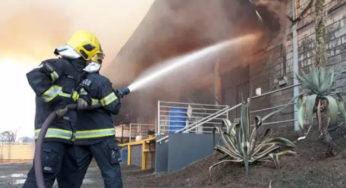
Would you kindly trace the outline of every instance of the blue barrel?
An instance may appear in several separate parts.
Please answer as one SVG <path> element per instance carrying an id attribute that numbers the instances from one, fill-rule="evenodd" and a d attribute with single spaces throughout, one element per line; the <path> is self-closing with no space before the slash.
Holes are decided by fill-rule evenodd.
<path id="1" fill-rule="evenodd" d="M 179 130 L 186 126 L 186 123 L 187 109 L 177 108 L 170 108 L 169 119 L 169 133 L 174 133 L 174 132 Z M 178 116 L 180 117 L 177 117 Z"/>
<path id="2" fill-rule="evenodd" d="M 121 149 L 120 152 L 121 158 L 121 162 L 127 164 L 128 154 L 128 147 L 125 147 Z"/>

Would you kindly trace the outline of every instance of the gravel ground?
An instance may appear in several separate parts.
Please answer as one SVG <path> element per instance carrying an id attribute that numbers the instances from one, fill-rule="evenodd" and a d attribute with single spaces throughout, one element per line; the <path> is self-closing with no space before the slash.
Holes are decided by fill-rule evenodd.
<path id="1" fill-rule="evenodd" d="M 30 163 L 13 163 L 11 164 L 0 164 L 0 188 L 21 188 L 26 178 L 26 175 L 30 168 L 32 164 Z M 91 164 L 89 168 L 83 184 L 82 188 L 99 188 L 103 187 L 103 180 L 101 176 L 100 172 L 98 168 L 95 164 Z M 129 188 L 134 186 L 131 185 L 134 179 L 133 175 L 137 174 L 138 175 L 152 174 L 152 171 L 141 171 L 139 168 L 131 166 L 122 166 L 124 186 Z M 53 188 L 59 188 L 56 183 Z"/>

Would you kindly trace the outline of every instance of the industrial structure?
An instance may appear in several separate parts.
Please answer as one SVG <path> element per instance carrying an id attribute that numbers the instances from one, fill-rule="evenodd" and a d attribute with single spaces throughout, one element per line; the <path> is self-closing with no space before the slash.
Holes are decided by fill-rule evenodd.
<path id="1" fill-rule="evenodd" d="M 222 118 L 228 118 L 232 121 L 237 121 L 239 114 L 239 103 L 252 94 L 251 114 L 263 116 L 277 109 L 288 102 L 291 98 L 299 93 L 298 83 L 294 78 L 294 72 L 312 65 L 313 43 L 315 38 L 314 13 L 314 6 L 311 0 L 297 0 L 295 1 L 287 1 L 286 12 L 289 19 L 285 19 L 286 24 L 282 24 L 284 36 L 280 42 L 274 41 L 261 45 L 250 54 L 242 54 L 245 58 L 233 58 L 224 54 L 220 54 L 214 58 L 212 63 L 196 70 L 201 77 L 191 76 L 191 80 L 186 81 L 189 88 L 179 88 L 176 96 L 161 94 L 141 94 L 144 98 L 149 95 L 151 99 L 139 102 L 147 109 L 146 113 L 139 113 L 131 114 L 135 122 L 156 124 L 155 168 L 156 172 L 170 172 L 180 169 L 194 161 L 210 155 L 213 151 L 210 132 L 210 128 L 218 124 Z M 155 62 L 200 48 L 202 44 L 207 45 L 211 41 L 191 44 L 189 33 L 185 33 L 185 38 L 180 40 L 187 42 L 185 46 L 177 42 L 155 40 L 149 36 L 158 37 L 168 36 L 172 37 L 171 41 L 180 39 L 174 38 L 174 29 L 179 33 L 179 27 L 172 26 L 171 20 L 164 16 L 163 12 L 167 9 L 168 5 L 174 8 L 181 8 L 183 2 L 166 0 L 164 1 L 155 1 L 148 13 L 136 30 L 115 59 L 113 66 L 123 66 L 120 64 L 130 61 L 134 64 L 140 62 L 135 72 L 129 80 L 134 79 L 141 68 L 150 67 Z M 324 2 L 327 16 L 326 25 L 326 49 L 329 64 L 333 65 L 346 62 L 346 1 L 328 0 Z M 293 131 L 298 129 L 293 103 L 282 112 L 267 120 L 264 125 L 273 128 L 289 128 Z M 141 56 L 129 58 L 133 50 L 142 52 Z M 187 7 L 194 3 L 197 7 L 196 11 L 200 8 L 197 1 L 189 1 Z M 170 43 L 177 48 L 183 46 L 180 50 L 170 47 Z M 170 34 L 162 34 L 168 30 L 173 30 Z M 253 15 L 247 19 L 256 19 Z M 133 65 L 124 68 L 132 69 Z M 162 17 L 167 18 L 163 23 Z M 264 23 L 266 16 L 262 16 Z M 223 1 L 212 1 L 215 3 Z"/>

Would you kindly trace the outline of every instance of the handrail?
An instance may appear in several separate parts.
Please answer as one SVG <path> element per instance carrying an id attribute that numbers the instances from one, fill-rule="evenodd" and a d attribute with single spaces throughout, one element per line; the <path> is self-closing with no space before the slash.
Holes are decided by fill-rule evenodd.
<path id="1" fill-rule="evenodd" d="M 193 103 L 189 103 L 175 102 L 161 101 L 160 100 L 161 103 L 176 104 L 181 104 L 194 105 L 209 106 L 215 106 L 213 107 L 218 106 L 225 107 L 229 105 L 219 105 L 205 104 Z"/>
<path id="2" fill-rule="evenodd" d="M 289 119 L 291 120 L 284 120 L 280 121 L 272 122 L 263 123 L 262 125 L 268 125 L 280 123 L 284 123 L 298 121 L 294 119 Z"/>
<path id="3" fill-rule="evenodd" d="M 129 123 L 132 125 L 142 125 L 147 126 L 150 125 L 148 126 L 152 125 L 156 125 L 154 124 L 149 124 L 135 123 Z"/>
<path id="4" fill-rule="evenodd" d="M 186 123 L 186 121 L 173 121 L 175 122 L 182 123 Z M 170 122 L 170 120 L 159 120 L 162 122 Z M 219 117 L 219 119 L 220 119 L 220 118 Z M 178 125 L 177 124 L 177 126 L 178 126 Z M 179 126 L 180 128 L 180 125 Z"/>
<path id="5" fill-rule="evenodd" d="M 249 113 L 255 113 L 269 110 L 274 109 L 281 107 L 287 106 L 286 105 L 285 103 L 284 105 L 280 105 L 272 107 L 260 109 L 258 110 L 254 110 Z M 291 103 L 287 105 L 293 105 L 297 103 Z"/>
<path id="6" fill-rule="evenodd" d="M 204 113 L 198 112 L 194 112 L 194 114 L 202 115 L 209 114 L 211 113 Z M 163 112 L 168 113 L 171 111 L 166 111 L 162 110 L 159 112 Z M 164 116 L 165 115 L 160 115 L 160 117 Z M 221 110 L 220 108 L 219 110 Z"/>
<path id="7" fill-rule="evenodd" d="M 214 108 L 216 109 L 212 109 L 208 108 L 210 109 L 206 108 L 192 108 L 191 106 L 191 109 L 196 110 L 215 110 L 213 111 L 218 110 L 222 109 L 221 108 L 219 109 Z M 190 109 L 187 107 L 175 107 L 173 108 L 186 109 Z M 171 108 L 171 106 L 161 106 L 159 107 L 166 108 Z M 220 107 L 224 107 L 226 106 L 222 106 Z"/>
<path id="8" fill-rule="evenodd" d="M 185 118 L 190 118 L 188 116 L 166 116 L 163 115 L 159 117 L 166 117 L 167 118 L 172 117 Z M 200 117 L 194 116 L 196 117 L 190 117 L 191 120 L 192 119 L 199 119 L 203 117 L 201 115 Z M 222 120 L 225 118 L 214 118 L 217 120 Z M 165 122 L 170 120 L 159 120 Z M 173 121 L 176 122 L 178 121 Z"/>
<path id="9" fill-rule="evenodd" d="M 184 131 L 183 133 L 186 133 L 191 130 L 195 128 L 196 128 L 204 123 L 206 123 L 206 122 L 211 120 L 222 115 L 223 114 L 228 112 L 234 109 L 239 107 L 240 105 L 241 107 L 241 103 L 228 109 L 224 112 L 222 113 L 217 114 L 201 123 L 196 125 L 196 126 L 190 128 Z"/>

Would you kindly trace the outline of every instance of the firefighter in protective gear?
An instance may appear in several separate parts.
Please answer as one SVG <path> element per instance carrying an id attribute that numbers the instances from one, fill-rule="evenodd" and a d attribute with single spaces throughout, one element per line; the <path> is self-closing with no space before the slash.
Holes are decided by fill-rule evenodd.
<path id="1" fill-rule="evenodd" d="M 59 173 L 63 173 L 78 171 L 78 165 L 74 153 L 74 148 L 72 144 L 75 140 L 76 132 L 75 128 L 77 120 L 77 114 L 75 110 L 68 111 L 66 106 L 75 103 L 77 99 L 73 100 L 72 96 L 73 92 L 83 79 L 82 77 L 83 69 L 93 56 L 100 51 L 100 45 L 95 36 L 87 31 L 76 31 L 67 43 L 67 44 L 55 49 L 54 53 L 61 57 L 56 59 L 49 59 L 42 62 L 39 67 L 27 73 L 27 78 L 30 85 L 36 95 L 35 133 L 35 139 L 39 135 L 40 129 L 43 123 L 50 113 L 55 112 L 58 116 L 52 123 L 47 131 L 42 148 L 42 164 L 44 181 L 46 188 L 51 188 Z M 29 172 L 26 180 L 23 186 L 25 188 L 37 188 L 34 168 L 32 167 Z M 70 183 L 63 179 L 58 180 L 59 187 L 67 187 Z"/>
<path id="2" fill-rule="evenodd" d="M 93 157 L 96 161 L 101 171 L 102 176 L 104 180 L 104 188 L 122 188 L 123 186 L 119 160 L 120 156 L 119 150 L 115 138 L 115 132 L 114 123 L 112 119 L 112 115 L 117 115 L 121 106 L 120 99 L 116 95 L 112 87 L 112 83 L 105 77 L 99 74 L 99 70 L 104 57 L 104 53 L 98 53 L 92 60 L 92 62 L 83 70 L 88 73 L 80 86 L 79 91 L 78 108 L 81 109 L 87 107 L 85 106 L 101 103 L 103 107 L 95 110 L 81 111 L 77 111 L 78 118 L 77 131 L 75 145 L 75 151 L 79 167 L 79 176 L 76 180 L 76 188 L 80 188 L 89 165 Z"/>

